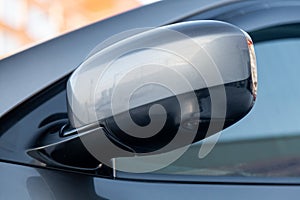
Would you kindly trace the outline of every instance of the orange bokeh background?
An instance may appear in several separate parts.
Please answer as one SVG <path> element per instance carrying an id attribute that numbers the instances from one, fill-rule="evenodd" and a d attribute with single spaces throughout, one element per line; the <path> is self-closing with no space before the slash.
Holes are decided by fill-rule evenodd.
<path id="1" fill-rule="evenodd" d="M 20 50 L 63 33 L 111 16 L 137 7 L 143 4 L 138 0 L 76 0 L 78 1 L 70 0 L 0 0 L 0 58 L 3 58 Z"/>

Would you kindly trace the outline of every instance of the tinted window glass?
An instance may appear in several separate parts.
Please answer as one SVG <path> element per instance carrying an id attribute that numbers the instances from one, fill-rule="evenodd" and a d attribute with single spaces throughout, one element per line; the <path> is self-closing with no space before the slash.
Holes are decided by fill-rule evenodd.
<path id="1" fill-rule="evenodd" d="M 160 171 L 160 173 L 191 174 L 203 175 L 256 176 L 295 176 L 300 175 L 300 108 L 299 104 L 300 100 L 300 38 L 286 38 L 256 43 L 255 48 L 257 57 L 259 89 L 257 101 L 253 109 L 247 116 L 237 123 L 222 132 L 219 141 L 210 153 L 203 159 L 198 158 L 199 149 L 202 143 L 198 143 L 192 146 L 185 155 L 170 166 Z"/>

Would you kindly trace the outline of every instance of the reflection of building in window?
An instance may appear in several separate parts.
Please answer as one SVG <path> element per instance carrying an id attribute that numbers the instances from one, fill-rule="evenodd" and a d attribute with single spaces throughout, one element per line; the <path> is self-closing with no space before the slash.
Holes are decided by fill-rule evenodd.
<path id="1" fill-rule="evenodd" d="M 60 33 L 75 29 L 90 23 L 138 6 L 141 3 L 137 0 L 80 0 L 76 1 L 66 0 L 0 0 L 0 58 L 26 45 L 34 43 L 34 42 L 48 39 Z"/>

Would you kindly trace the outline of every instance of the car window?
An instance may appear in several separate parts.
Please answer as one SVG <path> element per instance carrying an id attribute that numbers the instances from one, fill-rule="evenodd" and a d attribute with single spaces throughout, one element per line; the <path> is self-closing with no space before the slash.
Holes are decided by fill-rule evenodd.
<path id="1" fill-rule="evenodd" d="M 210 153 L 205 157 L 200 159 L 198 155 L 201 146 L 203 142 L 199 142 L 195 144 L 178 160 L 171 165 L 157 172 L 159 173 L 178 174 L 205 175 L 246 176 L 293 176 L 300 175 L 300 149 L 298 148 L 300 143 L 300 107 L 298 104 L 300 101 L 300 89 L 299 85 L 300 75 L 300 38 L 296 38 L 294 34 L 292 38 L 273 37 L 271 39 L 265 36 L 265 41 L 260 40 L 255 45 L 257 59 L 258 73 L 258 96 L 254 107 L 247 116 L 237 123 L 221 132 L 219 140 Z M 208 138 L 205 142 L 210 142 Z"/>

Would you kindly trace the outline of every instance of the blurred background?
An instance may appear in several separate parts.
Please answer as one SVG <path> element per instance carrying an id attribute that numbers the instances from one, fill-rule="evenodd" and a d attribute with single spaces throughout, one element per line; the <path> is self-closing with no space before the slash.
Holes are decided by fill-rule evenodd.
<path id="1" fill-rule="evenodd" d="M 146 4 L 152 3 L 159 0 L 75 0 L 0 0 L 0 59 L 22 50 L 36 44 L 61 34 L 75 29 L 91 23 Z"/>

